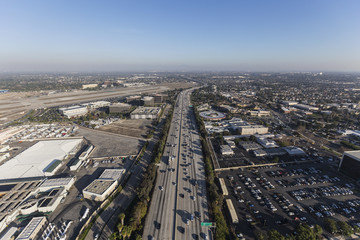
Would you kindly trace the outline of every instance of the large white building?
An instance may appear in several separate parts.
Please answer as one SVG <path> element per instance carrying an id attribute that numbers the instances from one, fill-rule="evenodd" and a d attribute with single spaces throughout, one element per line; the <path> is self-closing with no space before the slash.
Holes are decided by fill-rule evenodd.
<path id="1" fill-rule="evenodd" d="M 53 175 L 56 171 L 62 164 L 62 161 L 70 155 L 76 153 L 83 140 L 84 139 L 68 139 L 64 140 L 58 140 L 40 141 L 16 156 L 10 159 L 6 162 L 0 166 L 0 179 L 17 179 L 21 178 L 42 177 L 46 176 Z"/>
<path id="2" fill-rule="evenodd" d="M 245 125 L 247 126 L 243 126 L 239 127 L 241 136 L 242 135 L 251 135 L 260 134 L 264 134 L 268 133 L 268 128 L 261 125 Z"/>
<path id="3" fill-rule="evenodd" d="M 85 106 L 76 105 L 74 106 L 59 108 L 59 112 L 65 116 L 65 117 L 69 118 L 81 116 L 86 115 L 88 112 L 88 108 Z"/>

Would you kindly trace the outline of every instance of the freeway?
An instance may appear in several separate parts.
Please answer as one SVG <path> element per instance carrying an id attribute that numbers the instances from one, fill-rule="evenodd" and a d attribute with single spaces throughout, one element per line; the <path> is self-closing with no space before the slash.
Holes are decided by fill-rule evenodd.
<path id="1" fill-rule="evenodd" d="M 174 239 L 212 239 L 211 233 L 207 227 L 201 226 L 201 222 L 209 222 L 209 217 L 206 191 L 205 172 L 200 139 L 196 126 L 194 113 L 190 107 L 190 98 L 191 90 L 187 90 L 180 93 L 177 99 L 173 117 L 170 128 L 164 152 L 158 170 L 158 175 L 143 233 L 143 239 L 157 239 L 161 240 Z"/>

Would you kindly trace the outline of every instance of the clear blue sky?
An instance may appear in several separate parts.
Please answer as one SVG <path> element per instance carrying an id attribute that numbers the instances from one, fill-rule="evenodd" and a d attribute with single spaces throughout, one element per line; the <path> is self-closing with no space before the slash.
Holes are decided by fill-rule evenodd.
<path id="1" fill-rule="evenodd" d="M 281 1 L 271 0 L 219 0 L 159 1 L 155 0 L 75 1 L 1 0 L 0 5 L 0 71 L 123 71 L 224 70 L 259 71 L 360 71 L 360 0 L 287 0 Z"/>

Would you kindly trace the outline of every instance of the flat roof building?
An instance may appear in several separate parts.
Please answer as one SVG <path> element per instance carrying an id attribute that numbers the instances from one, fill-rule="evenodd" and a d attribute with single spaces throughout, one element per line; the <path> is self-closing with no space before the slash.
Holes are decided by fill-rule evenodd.
<path id="1" fill-rule="evenodd" d="M 128 112 L 130 110 L 131 106 L 130 104 L 124 103 L 114 103 L 109 106 L 109 112 L 112 113 L 121 113 Z"/>
<path id="2" fill-rule="evenodd" d="M 21 178 L 42 177 L 54 174 L 58 168 L 62 164 L 62 160 L 66 159 L 69 155 L 75 153 L 78 149 L 83 140 L 84 139 L 67 139 L 65 140 L 56 140 L 40 141 L 16 156 L 10 159 L 6 162 L 0 166 L 0 179 L 17 179 Z"/>
<path id="3" fill-rule="evenodd" d="M 221 145 L 220 148 L 221 148 L 221 152 L 222 156 L 225 156 L 234 155 L 234 152 L 229 145 Z"/>
<path id="4" fill-rule="evenodd" d="M 264 134 L 268 133 L 268 128 L 261 125 L 247 125 L 245 126 L 241 126 L 239 127 L 241 136 L 242 135 L 251 135 L 260 134 Z"/>
<path id="5" fill-rule="evenodd" d="M 100 175 L 99 179 L 106 180 L 112 180 L 119 181 L 124 174 L 125 173 L 125 169 L 105 169 L 101 175 Z"/>
<path id="6" fill-rule="evenodd" d="M 348 151 L 344 152 L 341 160 L 339 166 L 339 171 L 343 172 L 344 173 L 350 177 L 355 179 L 356 180 L 360 180 L 360 150 L 355 150 L 357 151 Z"/>
<path id="7" fill-rule="evenodd" d="M 157 119 L 160 114 L 161 110 L 161 108 L 159 107 L 139 107 L 133 111 L 130 115 L 131 119 Z"/>
<path id="8" fill-rule="evenodd" d="M 245 142 L 240 142 L 239 144 L 244 150 L 249 151 L 253 150 L 260 149 L 263 147 L 258 144 L 254 142 L 247 142 L 243 141 Z"/>
<path id="9" fill-rule="evenodd" d="M 16 239 L 17 240 L 34 240 L 38 239 L 37 237 L 42 228 L 47 222 L 46 217 L 34 217 L 23 230 L 20 234 Z"/>
<path id="10" fill-rule="evenodd" d="M 83 190 L 83 194 L 84 198 L 85 198 L 96 201 L 104 201 L 116 188 L 118 184 L 119 183 L 115 180 L 96 179 L 91 183 Z"/>
<path id="11" fill-rule="evenodd" d="M 88 108 L 86 106 L 82 106 L 76 105 L 75 106 L 59 108 L 59 112 L 65 116 L 65 117 L 69 118 L 81 116 L 86 115 L 88 112 Z"/>
<path id="12" fill-rule="evenodd" d="M 75 178 L 73 177 L 66 177 L 64 178 L 53 178 L 44 180 L 40 186 L 39 187 L 39 191 L 44 192 L 54 188 L 63 187 L 68 191 L 75 182 Z"/>

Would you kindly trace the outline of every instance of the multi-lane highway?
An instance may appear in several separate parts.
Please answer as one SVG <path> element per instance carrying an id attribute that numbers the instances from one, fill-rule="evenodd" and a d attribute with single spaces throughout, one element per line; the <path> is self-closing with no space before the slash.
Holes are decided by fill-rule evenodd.
<path id="1" fill-rule="evenodd" d="M 212 239 L 211 233 L 207 227 L 201 226 L 201 222 L 208 222 L 209 220 L 205 178 L 205 172 L 199 135 L 196 126 L 194 114 L 190 107 L 190 98 L 191 90 L 186 90 L 179 94 L 174 111 L 174 115 L 171 124 L 163 157 L 159 165 L 158 174 L 154 191 L 144 229 L 143 239 L 169 240 L 178 239 Z"/>

